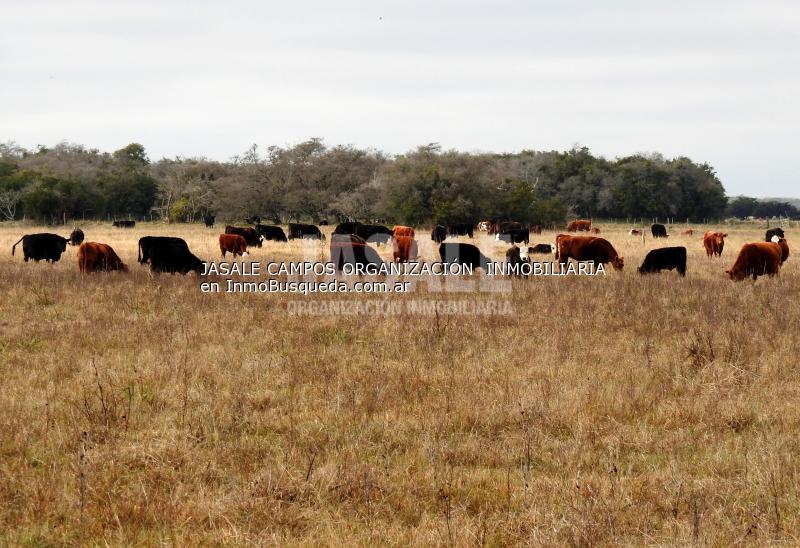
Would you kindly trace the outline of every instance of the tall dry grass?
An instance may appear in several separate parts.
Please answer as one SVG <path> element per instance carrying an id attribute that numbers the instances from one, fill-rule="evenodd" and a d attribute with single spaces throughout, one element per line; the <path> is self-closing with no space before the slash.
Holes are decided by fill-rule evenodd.
<path id="1" fill-rule="evenodd" d="M 136 239 L 145 234 L 179 234 L 202 259 L 217 258 L 217 231 L 195 226 L 141 226 L 129 231 L 87 223 L 87 240 L 110 243 L 132 272 L 80 276 L 73 248 L 55 265 L 24 263 L 8 251 L 21 234 L 45 229 L 4 224 L 0 228 L 0 383 L 0 539 L 6 544 L 412 544 L 416 545 L 795 544 L 800 536 L 797 456 L 800 439 L 798 360 L 800 276 L 793 256 L 776 279 L 734 284 L 722 274 L 743 242 L 761 239 L 761 228 L 731 228 L 722 260 L 706 259 L 699 237 L 671 236 L 668 244 L 689 246 L 689 271 L 685 280 L 672 273 L 641 278 L 635 271 L 647 250 L 661 244 L 629 237 L 625 226 L 602 228 L 626 259 L 625 271 L 594 278 L 544 278 L 514 281 L 512 291 L 489 295 L 460 294 L 455 298 L 508 299 L 516 312 L 511 316 L 289 316 L 285 304 L 297 295 L 201 295 L 197 276 L 151 276 L 136 263 Z M 250 258 L 284 260 L 307 253 L 300 243 L 269 243 Z M 489 243 L 487 248 L 499 259 L 505 246 Z M 310 250 L 325 258 L 325 245 Z M 420 298 L 418 293 L 388 299 Z"/>

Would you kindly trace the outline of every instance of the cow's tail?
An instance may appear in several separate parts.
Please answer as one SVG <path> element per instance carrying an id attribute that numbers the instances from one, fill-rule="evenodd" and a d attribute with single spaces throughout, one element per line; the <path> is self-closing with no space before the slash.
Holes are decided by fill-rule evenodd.
<path id="1" fill-rule="evenodd" d="M 25 236 L 22 236 L 14 245 L 13 243 L 12 250 L 12 257 L 15 253 L 15 249 L 16 245 L 17 245 L 23 240 Z"/>

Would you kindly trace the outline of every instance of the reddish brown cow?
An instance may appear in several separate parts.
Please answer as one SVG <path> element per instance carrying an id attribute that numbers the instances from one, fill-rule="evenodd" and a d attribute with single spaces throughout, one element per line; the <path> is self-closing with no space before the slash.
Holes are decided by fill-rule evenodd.
<path id="1" fill-rule="evenodd" d="M 642 235 L 642 231 L 637 229 L 632 229 L 629 231 L 629 235 L 636 236 L 640 236 Z"/>
<path id="2" fill-rule="evenodd" d="M 583 231 L 587 232 L 591 230 L 592 226 L 592 220 L 573 220 L 568 224 L 566 229 L 570 232 Z"/>
<path id="3" fill-rule="evenodd" d="M 724 239 L 728 234 L 714 231 L 709 231 L 704 234 L 703 243 L 708 257 L 720 257 L 724 247 Z"/>
<path id="4" fill-rule="evenodd" d="M 415 235 L 414 228 L 412 227 L 400 225 L 395 225 L 393 228 L 393 239 L 402 236 L 407 236 L 413 238 Z"/>
<path id="5" fill-rule="evenodd" d="M 418 252 L 417 243 L 411 236 L 396 236 L 393 241 L 393 256 L 395 262 L 405 262 L 418 260 Z"/>
<path id="6" fill-rule="evenodd" d="M 682 232 L 682 235 L 692 236 L 694 233 L 693 229 L 687 229 Z"/>
<path id="7" fill-rule="evenodd" d="M 748 243 L 743 245 L 736 260 L 731 268 L 725 271 L 731 280 L 739 281 L 751 276 L 755 280 L 758 276 L 765 275 L 771 277 L 777 275 L 782 264 L 789 256 L 789 249 L 785 239 L 780 238 L 777 242 L 764 242 Z"/>
<path id="8" fill-rule="evenodd" d="M 81 273 L 89 273 L 99 271 L 105 271 L 120 270 L 124 272 L 128 271 L 127 267 L 109 245 L 95 242 L 85 242 L 80 245 L 77 254 L 78 265 Z"/>
<path id="9" fill-rule="evenodd" d="M 610 262 L 615 270 L 621 270 L 624 266 L 624 258 L 618 255 L 616 251 L 610 243 L 604 238 L 592 236 L 572 236 L 563 234 L 559 234 L 556 239 L 557 257 L 559 263 L 566 264 L 570 258 L 580 262 L 590 262 L 606 264 Z"/>
<path id="10" fill-rule="evenodd" d="M 600 234 L 600 229 L 596 227 L 592 227 L 590 231 L 593 234 Z"/>
<path id="11" fill-rule="evenodd" d="M 225 257 L 227 252 L 233 253 L 234 258 L 238 255 L 242 256 L 247 253 L 247 242 L 243 236 L 236 234 L 220 234 L 219 239 L 220 250 L 223 257 Z"/>

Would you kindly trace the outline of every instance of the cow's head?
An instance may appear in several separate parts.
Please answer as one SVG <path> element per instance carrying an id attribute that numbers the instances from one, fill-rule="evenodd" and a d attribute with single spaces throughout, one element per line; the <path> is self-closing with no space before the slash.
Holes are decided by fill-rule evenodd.
<path id="1" fill-rule="evenodd" d="M 616 256 L 611 261 L 612 265 L 615 270 L 622 270 L 624 266 L 624 257 L 620 256 Z"/>
<path id="2" fill-rule="evenodd" d="M 732 270 L 726 270 L 725 272 L 729 277 L 731 280 L 738 281 L 744 280 L 746 276 L 744 271 L 742 270 L 735 270 L 735 271 L 731 269 Z"/>

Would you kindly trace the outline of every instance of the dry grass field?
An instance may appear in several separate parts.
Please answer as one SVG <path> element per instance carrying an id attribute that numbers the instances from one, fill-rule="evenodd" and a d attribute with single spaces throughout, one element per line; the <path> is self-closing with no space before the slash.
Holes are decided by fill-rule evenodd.
<path id="1" fill-rule="evenodd" d="M 734 283 L 723 274 L 744 242 L 762 240 L 763 226 L 731 227 L 722 259 L 707 259 L 701 245 L 702 226 L 689 238 L 673 226 L 668 244 L 689 247 L 688 275 L 683 280 L 673 271 L 641 278 L 636 271 L 647 250 L 666 244 L 627 236 L 628 226 L 602 225 L 603 233 L 626 258 L 625 270 L 598 277 L 556 277 L 516 280 L 506 292 L 428 293 L 423 285 L 413 295 L 342 295 L 328 299 L 436 299 L 509 301 L 513 315 L 300 316 L 287 314 L 287 301 L 324 298 L 279 294 L 202 294 L 198 276 L 151 275 L 136 262 L 136 240 L 146 234 L 182 235 L 201 260 L 217 259 L 219 230 L 195 226 L 141 225 L 130 231 L 106 224 L 83 224 L 87 240 L 111 244 L 130 267 L 130 273 L 79 274 L 73 247 L 54 265 L 21 261 L 21 245 L 13 258 L 9 248 L 24 233 L 61 230 L 2 223 L 0 237 L 0 544 L 43 546 L 68 544 L 151 545 L 263 544 L 274 545 L 710 545 L 800 543 L 800 463 L 800 261 L 791 256 L 778 278 Z M 252 261 L 301 259 L 304 243 L 269 243 L 251 254 Z M 498 261 L 507 245 L 489 243 L 487 248 Z M 311 254 L 326 259 L 328 247 L 311 244 Z M 423 233 L 423 254 L 432 259 L 432 246 Z M 787 231 L 790 247 L 800 229 Z M 535 241 L 550 242 L 553 232 Z"/>

